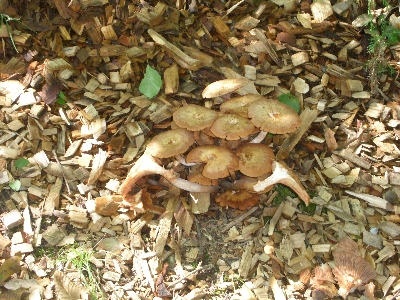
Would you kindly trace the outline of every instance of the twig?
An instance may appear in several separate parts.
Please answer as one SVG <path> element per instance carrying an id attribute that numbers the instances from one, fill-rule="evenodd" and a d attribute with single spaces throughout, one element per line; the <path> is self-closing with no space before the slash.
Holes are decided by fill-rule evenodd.
<path id="1" fill-rule="evenodd" d="M 196 273 L 203 270 L 208 270 L 214 267 L 210 264 L 202 267 L 198 267 L 194 270 L 190 272 L 183 277 L 173 282 L 169 285 L 168 284 L 167 288 L 170 288 L 176 285 L 187 278 Z"/>
<path id="2" fill-rule="evenodd" d="M 65 181 L 67 189 L 69 195 L 71 195 L 71 191 L 69 187 L 69 184 L 63 169 L 62 166 L 59 161 L 56 153 L 54 149 L 52 150 L 54 151 L 52 151 L 56 161 L 63 175 L 63 177 Z"/>
<path id="3" fill-rule="evenodd" d="M 226 231 L 230 228 L 236 224 L 240 223 L 241 222 L 250 215 L 254 213 L 258 208 L 259 210 L 258 206 L 255 206 L 247 212 L 237 218 L 226 225 L 221 231 L 221 232 L 225 232 Z"/>

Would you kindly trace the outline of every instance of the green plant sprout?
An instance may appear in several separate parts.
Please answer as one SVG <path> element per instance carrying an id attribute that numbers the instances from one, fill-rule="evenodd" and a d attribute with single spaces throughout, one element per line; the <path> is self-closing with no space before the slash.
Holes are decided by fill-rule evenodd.
<path id="1" fill-rule="evenodd" d="M 13 46 L 16 52 L 19 53 L 18 49 L 16 47 L 13 37 L 12 31 L 9 24 L 10 21 L 15 21 L 17 22 L 26 28 L 34 32 L 34 33 L 38 33 L 37 32 L 28 26 L 22 23 L 19 18 L 13 18 L 6 14 L 0 14 L 0 28 L 4 25 L 5 25 Z"/>
<path id="2" fill-rule="evenodd" d="M 378 90 L 378 79 L 383 73 L 387 73 L 389 76 L 393 76 L 395 72 L 393 67 L 389 65 L 388 61 L 384 57 L 386 51 L 388 47 L 398 44 L 400 41 L 400 29 L 397 28 L 391 25 L 387 19 L 391 10 L 391 6 L 387 2 L 383 3 L 386 7 L 386 12 L 380 15 L 375 19 L 372 11 L 375 9 L 375 2 L 372 0 L 368 0 L 368 15 L 370 16 L 371 20 L 368 25 L 369 29 L 369 33 L 371 36 L 369 45 L 367 49 L 372 56 L 372 58 L 367 61 L 366 65 L 370 73 L 370 85 L 372 94 L 376 94 Z"/>
<path id="3" fill-rule="evenodd" d="M 63 106 L 67 104 L 67 102 L 65 94 L 61 91 L 60 91 L 57 97 L 57 103 L 61 106 Z"/>
<path id="4" fill-rule="evenodd" d="M 74 268 L 76 268 L 79 272 L 84 285 L 87 287 L 90 293 L 91 299 L 107 299 L 101 287 L 100 281 L 96 273 L 96 269 L 91 261 L 93 257 L 93 250 L 84 248 L 81 245 L 75 244 L 65 248 L 60 251 L 57 261 L 64 263 L 70 262 Z M 100 297 L 97 295 L 101 295 Z"/>

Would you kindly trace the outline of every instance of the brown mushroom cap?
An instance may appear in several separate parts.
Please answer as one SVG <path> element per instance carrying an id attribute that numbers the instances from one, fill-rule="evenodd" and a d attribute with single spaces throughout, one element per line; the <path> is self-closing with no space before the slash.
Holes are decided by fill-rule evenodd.
<path id="1" fill-rule="evenodd" d="M 257 100 L 250 104 L 248 108 L 248 116 L 253 124 L 257 127 L 264 131 L 276 134 L 283 134 L 292 132 L 296 130 L 301 124 L 301 120 L 299 116 L 291 107 L 276 100 L 266 98 L 261 100 Z"/>
<path id="2" fill-rule="evenodd" d="M 188 153 L 186 160 L 188 162 L 202 162 L 206 163 L 203 169 L 202 174 L 207 177 L 211 179 L 216 179 L 226 177 L 233 171 L 238 170 L 239 163 L 239 159 L 232 150 L 227 148 L 214 145 L 203 145 L 205 146 L 200 146 L 193 149 Z"/>
<path id="3" fill-rule="evenodd" d="M 218 180 L 216 179 L 211 179 L 206 177 L 200 173 L 196 172 L 188 175 L 187 178 L 188 181 L 197 183 L 202 185 L 211 186 L 217 186 L 218 184 Z"/>
<path id="4" fill-rule="evenodd" d="M 235 114 L 225 114 L 217 117 L 211 127 L 211 132 L 216 136 L 228 140 L 239 140 L 240 138 L 244 138 L 252 134 L 255 128 L 253 124 L 246 118 L 242 116 Z"/>
<path id="5" fill-rule="evenodd" d="M 194 138 L 193 133 L 187 130 L 182 128 L 177 128 L 179 129 L 174 129 L 163 132 L 153 137 L 153 138 L 147 146 L 146 151 L 151 155 L 155 157 L 161 158 L 165 158 L 170 157 L 186 152 L 189 148 L 194 142 Z"/>
<path id="6" fill-rule="evenodd" d="M 248 94 L 246 95 L 233 98 L 232 98 L 224 102 L 220 105 L 220 111 L 224 113 L 234 113 L 242 116 L 247 118 L 248 114 L 248 106 L 252 103 L 257 100 L 264 99 L 264 97 L 260 95 L 254 94 Z"/>
<path id="7" fill-rule="evenodd" d="M 217 112 L 211 109 L 198 105 L 192 104 L 188 104 L 177 109 L 173 114 L 173 119 L 176 124 L 181 128 L 185 128 L 192 131 L 197 131 L 211 126 L 216 118 L 218 114 Z"/>
<path id="8" fill-rule="evenodd" d="M 238 208 L 241 210 L 245 210 L 246 208 L 254 206 L 258 202 L 259 196 L 255 194 L 252 194 L 244 190 L 235 191 L 229 190 L 220 195 L 216 198 L 216 202 L 221 206 L 228 206 L 234 208 Z"/>
<path id="9" fill-rule="evenodd" d="M 255 143 L 250 143 L 240 147 L 236 150 L 236 154 L 239 158 L 239 170 L 244 174 L 251 177 L 258 177 L 268 173 L 272 172 L 272 163 L 274 159 L 274 154 L 271 148 L 263 144 Z"/>

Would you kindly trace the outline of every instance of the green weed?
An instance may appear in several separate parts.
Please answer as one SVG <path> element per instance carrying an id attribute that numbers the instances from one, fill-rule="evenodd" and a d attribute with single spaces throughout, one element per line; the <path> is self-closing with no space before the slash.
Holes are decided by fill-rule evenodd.
<path id="1" fill-rule="evenodd" d="M 63 248 L 58 254 L 57 262 L 66 263 L 70 263 L 74 268 L 78 270 L 81 276 L 80 276 L 85 287 L 87 287 L 91 295 L 92 299 L 107 299 L 107 298 L 102 289 L 99 279 L 97 275 L 95 266 L 91 262 L 94 253 L 92 249 L 86 248 L 78 244 L 74 244 L 74 245 Z"/>
<path id="2" fill-rule="evenodd" d="M 37 32 L 28 26 L 22 23 L 19 18 L 13 18 L 6 14 L 0 14 L 0 28 L 4 25 L 6 26 L 11 42 L 16 52 L 19 53 L 19 52 L 16 47 L 13 37 L 12 28 L 11 30 L 9 22 L 14 21 L 18 22 L 20 24 L 24 27 L 34 32 L 34 33 L 38 33 Z"/>
<path id="3" fill-rule="evenodd" d="M 297 194 L 293 192 L 290 188 L 286 186 L 281 184 L 277 184 L 274 188 L 274 191 L 278 193 L 273 200 L 271 204 L 273 206 L 279 206 L 282 201 L 286 200 L 286 199 L 288 196 L 292 198 L 298 197 L 297 196 Z"/>

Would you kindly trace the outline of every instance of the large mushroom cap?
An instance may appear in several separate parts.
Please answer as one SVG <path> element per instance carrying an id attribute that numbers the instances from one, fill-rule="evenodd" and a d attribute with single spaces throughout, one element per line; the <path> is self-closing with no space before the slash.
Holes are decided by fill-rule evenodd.
<path id="1" fill-rule="evenodd" d="M 174 129 L 163 132 L 153 137 L 153 138 L 147 146 L 146 151 L 154 157 L 163 158 L 171 157 L 182 153 L 186 152 L 189 148 L 194 142 L 194 138 L 193 133 L 187 130 L 182 128 L 177 128 L 179 129 Z"/>
<path id="2" fill-rule="evenodd" d="M 301 120 L 299 116 L 291 107 L 276 100 L 270 99 L 264 98 L 266 99 L 257 100 L 250 104 L 248 108 L 248 116 L 253 124 L 257 127 L 264 131 L 276 134 L 284 134 L 292 132 L 296 130 L 301 124 Z"/>
<path id="3" fill-rule="evenodd" d="M 173 119 L 178 126 L 182 128 L 185 128 L 192 131 L 197 131 L 211 126 L 216 118 L 218 114 L 217 112 L 211 109 L 198 105 L 192 104 L 188 104 L 177 109 L 173 114 Z"/>
<path id="4" fill-rule="evenodd" d="M 264 97 L 260 95 L 254 94 L 248 94 L 246 95 L 233 98 L 232 98 L 224 102 L 220 105 L 220 111 L 224 113 L 234 113 L 242 116 L 247 118 L 248 114 L 248 106 L 252 103 L 257 100 L 264 99 Z"/>
<path id="5" fill-rule="evenodd" d="M 211 179 L 216 179 L 225 177 L 229 176 L 230 172 L 233 171 L 238 170 L 239 163 L 239 159 L 232 150 L 227 148 L 214 145 L 203 145 L 205 146 L 200 146 L 193 149 L 188 153 L 186 160 L 188 162 L 201 162 L 206 163 L 203 169 L 202 174 L 207 177 Z"/>
<path id="6" fill-rule="evenodd" d="M 255 143 L 250 143 L 240 147 L 236 150 L 236 154 L 239 158 L 239 170 L 244 174 L 251 177 L 258 177 L 268 173 L 272 172 L 272 163 L 274 159 L 274 154 L 271 148 L 263 144 Z"/>
<path id="7" fill-rule="evenodd" d="M 220 116 L 216 119 L 211 127 L 211 132 L 216 136 L 228 140 L 239 140 L 240 138 L 244 138 L 252 134 L 255 128 L 253 124 L 246 118 L 236 114 L 226 114 Z"/>

